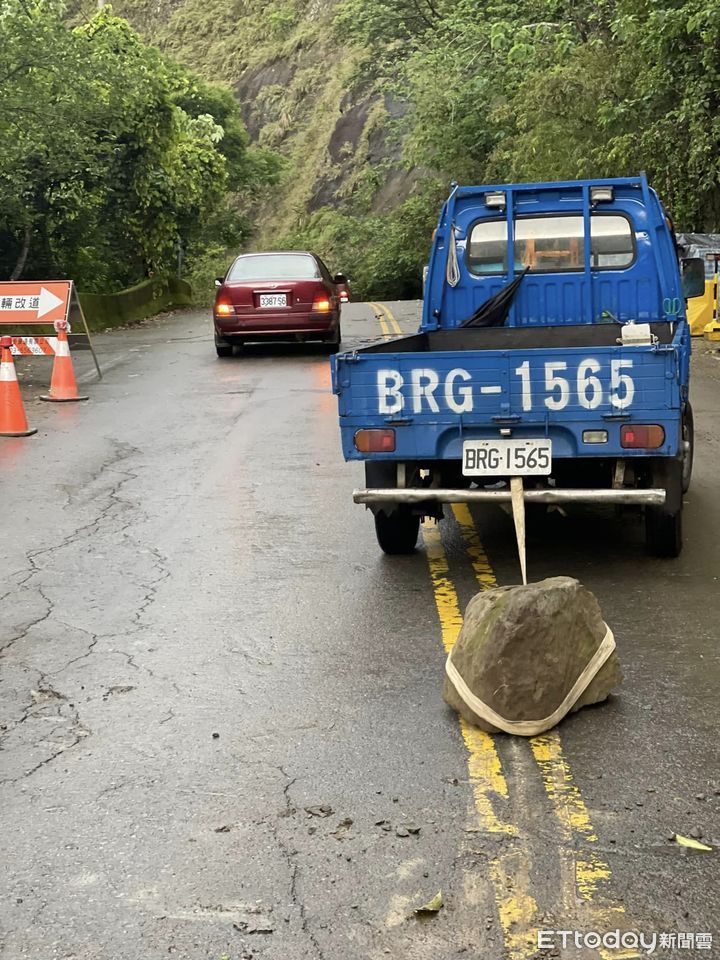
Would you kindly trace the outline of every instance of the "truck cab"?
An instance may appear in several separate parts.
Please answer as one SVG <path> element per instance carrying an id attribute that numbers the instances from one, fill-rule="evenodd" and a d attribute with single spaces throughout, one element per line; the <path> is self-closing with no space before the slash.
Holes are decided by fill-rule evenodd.
<path id="1" fill-rule="evenodd" d="M 656 555 L 677 556 L 682 546 L 682 499 L 691 479 L 693 431 L 689 389 L 690 338 L 685 302 L 705 289 L 702 261 L 679 259 L 672 226 L 655 192 L 642 177 L 603 180 L 453 187 L 440 213 L 425 278 L 422 320 L 418 333 L 338 355 L 333 361 L 333 388 L 338 397 L 343 452 L 347 460 L 365 460 L 367 485 L 352 496 L 373 511 L 379 545 L 389 554 L 414 550 L 421 516 L 443 517 L 443 503 L 510 500 L 509 479 L 522 476 L 525 501 L 543 503 L 577 502 L 631 504 L 644 509 L 648 549 Z"/>

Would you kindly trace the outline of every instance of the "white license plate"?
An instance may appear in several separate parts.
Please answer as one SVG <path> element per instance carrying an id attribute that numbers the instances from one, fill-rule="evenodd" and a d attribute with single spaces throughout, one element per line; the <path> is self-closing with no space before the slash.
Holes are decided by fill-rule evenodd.
<path id="1" fill-rule="evenodd" d="M 287 294 L 261 294 L 259 297 L 259 306 L 262 308 L 270 308 L 287 307 Z"/>
<path id="2" fill-rule="evenodd" d="M 549 475 L 551 471 L 552 457 L 552 441 L 548 439 L 530 440 L 487 440 L 465 441 L 463 445 L 463 476 L 516 476 Z"/>

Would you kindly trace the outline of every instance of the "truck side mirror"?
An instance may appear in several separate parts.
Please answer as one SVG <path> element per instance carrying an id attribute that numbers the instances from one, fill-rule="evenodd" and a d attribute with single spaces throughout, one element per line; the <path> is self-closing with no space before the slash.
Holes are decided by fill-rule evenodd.
<path id="1" fill-rule="evenodd" d="M 705 290 L 705 267 L 703 258 L 689 258 L 681 260 L 682 291 L 685 299 L 689 299 L 704 295 Z"/>
<path id="2" fill-rule="evenodd" d="M 223 284 L 224 282 L 224 278 L 215 278 L 214 280 L 214 284 L 216 288 L 220 288 Z"/>

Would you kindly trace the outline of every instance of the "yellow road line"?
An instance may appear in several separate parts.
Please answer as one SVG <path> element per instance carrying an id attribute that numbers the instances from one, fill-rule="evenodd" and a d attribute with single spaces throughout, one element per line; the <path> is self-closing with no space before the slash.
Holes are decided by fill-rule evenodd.
<path id="1" fill-rule="evenodd" d="M 442 639 L 446 654 L 451 651 L 458 637 L 462 624 L 462 619 L 457 594 L 453 584 L 449 577 L 449 566 L 441 540 L 439 527 L 431 522 L 425 521 L 422 528 L 430 574 L 435 596 L 435 601 L 440 622 Z"/>
<path id="2" fill-rule="evenodd" d="M 373 311 L 376 319 L 380 326 L 383 338 L 387 340 L 391 338 L 392 335 L 389 330 L 386 320 L 385 314 L 380 304 L 374 302 L 370 302 L 369 305 Z"/>
<path id="3" fill-rule="evenodd" d="M 491 736 L 461 720 L 462 734 L 469 752 L 468 765 L 477 809 L 481 816 L 483 827 L 490 832 L 516 834 L 514 825 L 500 822 L 493 812 L 491 794 L 507 799 L 508 795 L 507 783 L 502 773 L 500 761 Z M 462 625 L 462 619 L 456 591 L 449 577 L 449 568 L 438 526 L 426 522 L 423 526 L 423 536 L 445 651 L 449 653 L 457 639 Z"/>
<path id="4" fill-rule="evenodd" d="M 605 931 L 624 925 L 620 922 L 625 914 L 625 907 L 611 898 L 605 888 L 611 877 L 611 867 L 597 852 L 586 847 L 599 841 L 590 819 L 589 812 L 579 789 L 575 783 L 568 760 L 564 755 L 558 731 L 551 731 L 546 734 L 531 738 L 530 743 L 533 755 L 540 769 L 545 789 L 561 828 L 564 844 L 563 857 L 572 888 L 572 895 L 585 903 L 594 930 Z M 604 958 L 634 958 L 638 956 L 637 951 L 610 951 L 600 948 L 599 953 Z"/>
<path id="5" fill-rule="evenodd" d="M 460 725 L 468 753 L 468 774 L 473 793 L 475 812 L 475 827 L 487 833 L 504 834 L 506 849 L 490 863 L 490 878 L 502 928 L 508 960 L 529 960 L 537 953 L 537 932 L 535 924 L 537 905 L 530 893 L 530 852 L 518 843 L 518 827 L 496 815 L 494 804 L 508 801 L 508 789 L 493 737 L 460 719 Z M 462 624 L 462 620 L 457 593 L 449 575 L 449 566 L 437 525 L 425 521 L 422 530 L 444 648 L 449 653 L 456 641 Z"/>
<path id="6" fill-rule="evenodd" d="M 388 325 L 395 334 L 402 336 L 403 332 L 395 316 L 387 305 L 379 303 L 378 305 L 385 315 L 387 319 Z"/>
<path id="7" fill-rule="evenodd" d="M 497 587 L 498 583 L 478 534 L 467 503 L 452 504 L 452 509 L 457 523 L 460 528 L 465 544 L 465 548 L 471 562 L 477 580 L 482 590 Z"/>
<path id="8" fill-rule="evenodd" d="M 597 843 L 598 838 L 591 822 L 589 812 L 579 789 L 574 782 L 569 763 L 563 752 L 558 731 L 551 731 L 545 735 L 531 738 L 530 743 L 533 756 L 540 770 L 545 790 L 560 826 L 564 847 L 560 849 L 561 865 L 565 889 L 565 906 L 572 912 L 578 898 L 586 904 L 595 929 L 601 932 L 616 928 L 620 916 L 625 914 L 623 905 L 613 901 L 601 889 L 611 878 L 610 866 L 593 850 L 587 851 L 587 845 Z M 453 504 L 452 509 L 463 538 L 466 550 L 481 590 L 497 586 L 497 581 L 486 554 L 467 504 Z M 608 951 L 600 948 L 600 957 L 612 957 L 616 960 L 638 956 L 635 951 Z"/>

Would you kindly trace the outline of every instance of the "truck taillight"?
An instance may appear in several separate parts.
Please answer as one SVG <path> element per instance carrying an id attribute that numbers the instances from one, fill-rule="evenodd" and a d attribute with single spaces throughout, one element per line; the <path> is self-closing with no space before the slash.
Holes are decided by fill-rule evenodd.
<path id="1" fill-rule="evenodd" d="M 664 429 L 661 425 L 651 424 L 622 425 L 620 441 L 623 448 L 657 449 L 662 446 L 665 440 L 665 433 Z"/>
<path id="2" fill-rule="evenodd" d="M 332 305 L 330 300 L 326 294 L 320 294 L 313 300 L 312 311 L 322 313 L 330 312 L 332 308 Z"/>
<path id="3" fill-rule="evenodd" d="M 225 301 L 218 301 L 215 305 L 215 313 L 218 315 L 225 316 L 233 314 L 234 310 L 234 307 L 232 303 Z"/>
<path id="4" fill-rule="evenodd" d="M 390 453 L 395 451 L 395 429 L 384 428 L 386 429 L 360 429 L 355 433 L 354 442 L 357 450 L 362 453 Z"/>

